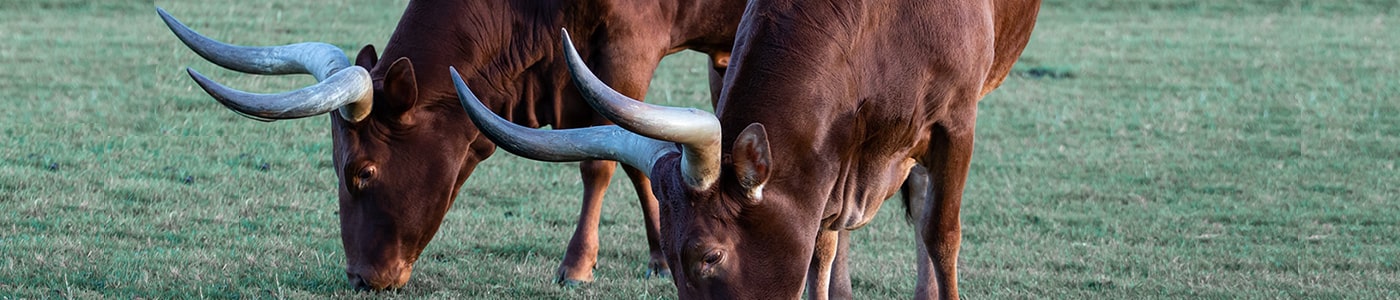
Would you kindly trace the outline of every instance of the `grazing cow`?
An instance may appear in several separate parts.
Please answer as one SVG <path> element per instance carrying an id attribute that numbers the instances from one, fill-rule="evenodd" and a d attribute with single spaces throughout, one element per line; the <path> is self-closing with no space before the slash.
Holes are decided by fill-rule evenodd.
<path id="1" fill-rule="evenodd" d="M 613 159 L 649 172 L 661 206 L 662 245 L 682 298 L 757 299 L 790 299 L 802 296 L 804 286 L 812 299 L 851 298 L 845 254 L 850 232 L 870 221 L 884 200 L 894 194 L 916 163 L 927 169 L 928 183 L 923 185 L 929 203 L 915 204 L 920 237 L 918 298 L 957 298 L 956 267 L 960 238 L 959 206 L 972 152 L 977 102 L 1001 84 L 1028 41 L 1039 7 L 1039 0 L 915 0 L 841 1 L 751 0 L 745 9 L 716 111 L 719 117 L 694 109 L 669 108 L 632 101 L 595 78 L 574 52 L 568 53 L 575 82 L 593 107 L 618 125 L 546 132 L 515 126 L 492 117 L 459 79 L 456 83 L 461 100 L 483 132 L 508 151 L 539 160 Z"/>
<path id="2" fill-rule="evenodd" d="M 586 106 L 570 83 L 558 42 L 561 26 L 586 36 L 582 54 L 604 79 L 632 98 L 644 96 L 654 70 L 663 56 L 686 49 L 707 53 L 712 57 L 711 84 L 717 84 L 725 65 L 744 2 L 736 0 L 578 1 L 534 0 L 452 1 L 410 1 L 381 58 L 371 45 L 363 48 L 352 65 L 340 49 L 324 43 L 304 43 L 273 47 L 248 47 L 229 45 L 201 36 L 159 9 L 159 14 L 174 33 L 200 56 L 226 68 L 253 74 L 313 74 L 318 84 L 282 94 L 251 94 L 227 88 L 189 69 L 189 73 L 204 90 L 230 109 L 254 119 L 266 121 L 306 117 L 337 111 L 330 119 L 334 148 L 334 166 L 339 182 L 339 213 L 349 281 L 358 289 L 399 288 L 408 281 L 414 262 L 435 234 L 459 190 L 478 163 L 493 153 L 495 146 L 466 121 L 446 72 L 451 65 L 468 74 L 489 108 L 519 124 L 531 127 L 575 128 L 608 122 Z M 584 203 L 578 226 L 555 280 L 566 285 L 591 281 L 598 248 L 597 230 L 602 197 L 617 164 L 609 161 L 585 161 L 580 166 L 585 187 Z M 666 261 L 659 249 L 656 201 L 642 172 L 627 168 L 645 212 L 652 259 L 647 275 L 668 275 Z"/>

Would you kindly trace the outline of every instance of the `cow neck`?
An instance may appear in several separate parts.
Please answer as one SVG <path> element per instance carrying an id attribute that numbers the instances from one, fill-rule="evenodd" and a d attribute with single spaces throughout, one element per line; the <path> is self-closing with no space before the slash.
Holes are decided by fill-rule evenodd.
<path id="1" fill-rule="evenodd" d="M 718 110 L 723 130 L 724 149 L 728 151 L 739 133 L 751 123 L 762 123 L 766 127 L 774 165 L 768 190 L 787 194 L 815 216 L 819 215 L 833 227 L 848 228 L 861 226 L 897 188 L 913 162 L 908 156 L 925 124 L 916 105 L 903 103 L 921 98 L 899 87 L 901 79 L 861 73 L 863 62 L 855 60 L 863 56 L 879 59 L 861 45 L 872 44 L 844 31 L 832 32 L 802 27 L 814 25 L 802 22 L 803 18 L 779 13 L 766 14 L 759 9 L 746 12 L 745 27 L 740 29 Z M 835 16 L 811 16 L 818 19 L 839 19 Z M 857 19 L 842 23 L 861 24 Z"/>

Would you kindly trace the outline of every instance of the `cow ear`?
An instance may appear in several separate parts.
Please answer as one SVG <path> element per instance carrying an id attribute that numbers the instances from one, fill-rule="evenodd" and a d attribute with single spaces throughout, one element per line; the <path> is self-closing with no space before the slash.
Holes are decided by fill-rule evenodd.
<path id="1" fill-rule="evenodd" d="M 360 51 L 356 58 L 355 65 L 360 66 L 367 70 L 371 70 L 378 60 L 378 56 L 376 51 L 373 45 L 365 45 Z"/>
<path id="2" fill-rule="evenodd" d="M 400 121 L 406 123 L 411 122 L 409 112 L 414 106 L 418 98 L 417 84 L 413 66 L 409 58 L 403 57 L 392 62 L 385 74 L 383 82 L 383 90 L 387 97 L 386 101 L 375 101 L 376 106 L 383 105 L 383 107 L 375 107 L 374 110 L 384 112 L 386 116 L 398 116 Z"/>
<path id="3" fill-rule="evenodd" d="M 771 161 L 770 150 L 765 127 L 759 123 L 752 123 L 739 134 L 734 143 L 731 156 L 733 161 L 735 174 L 740 186 L 746 191 L 751 203 L 755 204 L 762 200 L 763 189 L 771 172 Z"/>

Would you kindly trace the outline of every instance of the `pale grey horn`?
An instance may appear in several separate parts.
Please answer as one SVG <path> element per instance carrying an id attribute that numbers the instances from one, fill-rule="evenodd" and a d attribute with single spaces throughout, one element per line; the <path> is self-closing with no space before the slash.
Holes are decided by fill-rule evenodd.
<path id="1" fill-rule="evenodd" d="M 611 121 L 628 130 L 650 138 L 683 144 L 683 158 L 685 162 L 681 167 L 689 186 L 696 189 L 707 189 L 718 178 L 720 169 L 721 137 L 720 121 L 712 114 L 701 109 L 669 107 L 644 103 L 627 97 L 609 87 L 592 73 L 575 48 L 568 34 L 565 30 L 562 35 L 566 57 L 573 81 L 586 101 L 597 111 Z"/>
<path id="2" fill-rule="evenodd" d="M 592 160 L 615 160 L 641 170 L 650 176 L 655 162 L 666 154 L 677 153 L 675 144 L 644 137 L 614 125 L 560 130 L 543 130 L 520 126 L 502 118 L 491 111 L 472 93 L 454 67 L 449 69 L 461 103 L 469 117 L 479 130 L 498 146 L 513 154 L 535 160 L 557 162 Z"/>
<path id="3" fill-rule="evenodd" d="M 352 65 L 342 50 L 332 45 L 323 43 L 300 43 L 280 46 L 254 47 L 231 45 L 203 36 L 181 23 L 161 8 L 157 8 L 157 12 L 168 27 L 185 45 L 207 60 L 225 68 L 245 73 L 265 75 L 298 74 L 310 74 L 318 80 L 317 84 L 290 92 L 275 94 L 260 94 L 243 92 L 221 85 L 187 67 L 188 74 L 210 95 L 230 109 L 251 118 L 263 121 L 299 118 L 317 115 L 339 109 L 341 117 L 352 122 L 357 122 L 365 118 L 372 108 L 373 86 L 368 71 L 361 67 Z"/>

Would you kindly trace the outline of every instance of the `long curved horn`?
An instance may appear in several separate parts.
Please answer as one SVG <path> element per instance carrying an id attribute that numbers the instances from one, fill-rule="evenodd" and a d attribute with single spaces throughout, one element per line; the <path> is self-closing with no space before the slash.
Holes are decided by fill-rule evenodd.
<path id="1" fill-rule="evenodd" d="M 692 108 L 676 108 L 649 104 L 634 100 L 610 88 L 593 74 L 576 51 L 566 29 L 562 36 L 568 64 L 574 82 L 578 87 L 584 99 L 598 112 L 619 126 L 646 137 L 683 144 L 683 159 L 682 170 L 686 176 L 687 184 L 696 189 L 706 189 L 718 178 L 720 167 L 721 128 L 718 120 L 712 113 Z"/>
<path id="2" fill-rule="evenodd" d="M 650 176 L 655 162 L 664 155 L 677 152 L 674 144 L 641 136 L 617 126 L 598 126 L 574 129 L 552 130 L 533 129 L 515 124 L 500 117 L 483 105 L 480 100 L 470 91 L 454 66 L 449 69 L 461 103 L 477 128 L 500 147 L 514 154 L 536 160 L 556 162 L 578 161 L 595 159 L 602 160 L 615 160 L 641 170 Z"/>
<path id="3" fill-rule="evenodd" d="M 211 80 L 192 69 L 187 68 L 188 73 L 205 91 L 225 106 L 243 115 L 262 121 L 298 118 L 317 115 L 339 109 L 342 118 L 356 123 L 368 115 L 372 106 L 373 85 L 368 71 L 361 67 L 352 65 L 342 50 L 335 46 L 323 43 L 302 43 L 269 47 L 253 47 L 230 45 L 201 35 L 183 24 L 158 7 L 157 12 L 168 27 L 185 45 L 207 60 L 225 68 L 245 73 L 265 75 L 298 74 L 311 74 L 318 80 L 317 84 L 294 91 L 277 94 L 258 94 L 244 92 L 229 88 Z"/>

